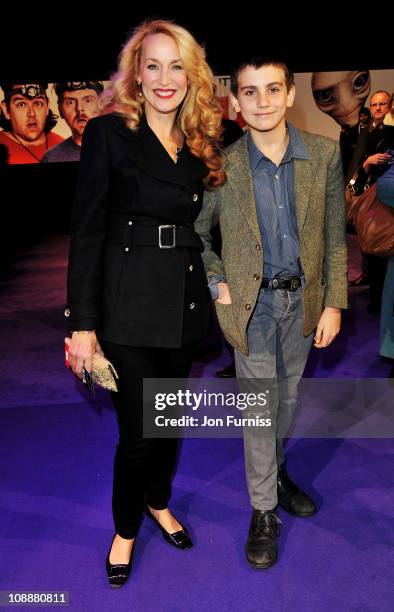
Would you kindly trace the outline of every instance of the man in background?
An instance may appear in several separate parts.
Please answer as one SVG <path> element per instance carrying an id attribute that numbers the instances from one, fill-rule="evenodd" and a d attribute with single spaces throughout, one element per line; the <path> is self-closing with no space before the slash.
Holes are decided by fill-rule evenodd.
<path id="1" fill-rule="evenodd" d="M 371 186 L 384 172 L 387 168 L 387 164 L 391 161 L 391 155 L 388 151 L 394 149 L 394 129 L 384 125 L 385 117 L 389 110 L 389 104 L 390 94 L 384 90 L 378 90 L 371 96 L 370 103 L 371 121 L 367 130 L 361 130 L 356 149 L 347 174 L 347 182 L 352 180 L 357 193 L 361 193 L 367 185 Z M 375 314 L 380 314 L 383 287 L 387 263 L 387 259 L 368 254 L 364 256 L 369 286 L 369 303 L 367 307 L 368 312 Z M 365 272 L 360 278 L 353 281 L 351 285 L 360 285 L 365 283 Z"/>
<path id="2" fill-rule="evenodd" d="M 0 132 L 0 143 L 7 146 L 10 164 L 23 164 L 40 163 L 44 154 L 52 147 L 60 143 L 63 139 L 60 135 L 53 133 L 52 129 L 56 124 L 56 118 L 49 107 L 49 102 L 46 92 L 49 83 L 39 83 L 17 84 L 3 81 L 0 85 L 4 93 L 4 98 L 1 104 L 0 126 L 4 131 Z"/>
<path id="3" fill-rule="evenodd" d="M 99 96 L 103 90 L 103 84 L 99 81 L 86 81 L 84 82 L 64 82 L 55 84 L 55 90 L 58 100 L 58 107 L 60 116 L 65 120 L 71 131 L 71 136 L 48 151 L 44 156 L 42 161 L 45 163 L 56 162 L 79 161 L 81 149 L 82 137 L 85 128 L 88 121 L 99 113 Z"/>

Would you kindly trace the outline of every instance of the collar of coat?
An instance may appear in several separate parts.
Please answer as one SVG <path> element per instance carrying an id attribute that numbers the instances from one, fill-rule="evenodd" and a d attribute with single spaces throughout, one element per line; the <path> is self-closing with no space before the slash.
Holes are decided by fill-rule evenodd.
<path id="1" fill-rule="evenodd" d="M 191 153 L 189 148 L 185 142 L 176 164 L 147 123 L 145 115 L 143 113 L 138 129 L 134 131 L 128 128 L 123 117 L 117 113 L 111 113 L 111 120 L 113 124 L 113 128 L 124 140 L 127 144 L 127 157 L 144 172 L 158 179 L 183 185 L 187 185 L 196 180 L 202 179 L 209 171 L 202 160 Z"/>
<path id="2" fill-rule="evenodd" d="M 225 161 L 224 166 L 229 184 L 233 191 L 239 205 L 257 240 L 262 240 L 257 216 L 252 175 L 250 168 L 248 145 L 248 136 L 246 132 L 241 138 L 225 150 Z M 299 144 L 303 144 L 308 155 L 303 155 L 293 159 L 294 169 L 294 196 L 296 209 L 298 230 L 302 231 L 305 221 L 313 187 L 315 172 L 320 160 L 319 149 L 319 137 L 296 129 L 292 125 L 292 128 L 296 133 Z"/>

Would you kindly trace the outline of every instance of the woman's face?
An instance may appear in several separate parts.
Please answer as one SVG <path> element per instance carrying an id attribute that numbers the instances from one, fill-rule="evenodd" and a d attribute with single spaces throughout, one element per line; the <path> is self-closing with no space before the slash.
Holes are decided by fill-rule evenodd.
<path id="1" fill-rule="evenodd" d="M 159 33 L 147 35 L 142 43 L 140 69 L 137 79 L 141 82 L 142 92 L 145 98 L 145 112 L 174 113 L 182 103 L 187 93 L 188 85 L 187 77 L 176 42 L 168 35 Z"/>
<path id="2" fill-rule="evenodd" d="M 312 76 L 312 91 L 316 104 L 319 109 L 332 117 L 341 126 L 345 125 L 350 126 L 356 125 L 359 119 L 359 112 L 369 94 L 371 85 L 369 71 L 342 71 L 338 72 L 315 72 Z"/>

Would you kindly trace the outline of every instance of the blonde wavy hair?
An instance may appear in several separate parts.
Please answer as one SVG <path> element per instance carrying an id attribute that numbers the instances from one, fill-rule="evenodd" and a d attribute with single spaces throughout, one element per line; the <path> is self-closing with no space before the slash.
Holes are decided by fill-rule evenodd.
<path id="1" fill-rule="evenodd" d="M 226 179 L 220 154 L 220 146 L 222 130 L 222 110 L 219 102 L 213 95 L 213 74 L 205 59 L 205 51 L 187 30 L 171 21 L 163 20 L 147 20 L 138 26 L 124 45 L 119 56 L 118 71 L 111 77 L 111 87 L 113 98 L 113 110 L 124 116 L 127 126 L 134 131 L 138 128 L 144 108 L 144 101 L 137 79 L 140 67 L 142 43 L 147 35 L 160 33 L 170 36 L 177 44 L 182 62 L 188 78 L 188 91 L 176 118 L 184 134 L 188 147 L 195 156 L 201 159 L 210 171 L 204 181 L 207 188 L 220 187 Z"/>
<path id="2" fill-rule="evenodd" d="M 394 101 L 394 89 L 391 94 L 389 99 L 388 106 L 389 112 L 390 112 L 393 117 L 394 115 L 394 109 L 393 105 Z"/>

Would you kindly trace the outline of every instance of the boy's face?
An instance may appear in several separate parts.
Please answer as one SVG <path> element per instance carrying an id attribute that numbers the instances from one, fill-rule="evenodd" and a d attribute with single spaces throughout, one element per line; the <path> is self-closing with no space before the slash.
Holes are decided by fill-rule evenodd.
<path id="1" fill-rule="evenodd" d="M 272 132 L 285 121 L 286 110 L 293 105 L 295 96 L 295 89 L 293 85 L 288 92 L 283 69 L 268 65 L 257 69 L 249 65 L 239 73 L 238 80 L 237 96 L 232 95 L 232 101 L 235 111 L 241 113 L 244 120 L 251 129 L 260 132 Z"/>

